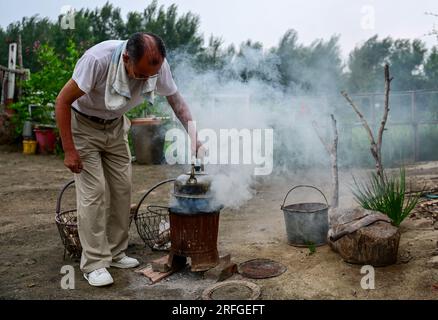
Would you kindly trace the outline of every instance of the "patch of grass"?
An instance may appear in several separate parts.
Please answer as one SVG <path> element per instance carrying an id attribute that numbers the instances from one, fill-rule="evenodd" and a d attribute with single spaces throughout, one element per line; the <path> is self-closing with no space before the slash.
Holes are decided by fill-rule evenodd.
<path id="1" fill-rule="evenodd" d="M 404 219 L 409 216 L 410 212 L 414 209 L 418 202 L 421 195 L 421 193 L 410 195 L 412 196 L 406 198 L 405 194 L 406 190 L 405 170 L 403 167 L 400 171 L 400 176 L 398 177 L 393 176 L 388 178 L 385 174 L 382 180 L 375 172 L 370 175 L 368 183 L 364 184 L 359 182 L 354 178 L 354 183 L 353 194 L 356 201 L 365 209 L 376 211 L 386 214 L 392 221 L 395 226 L 399 226 Z"/>
<path id="2" fill-rule="evenodd" d="M 307 244 L 309 251 L 309 255 L 312 255 L 316 253 L 316 245 L 312 242 L 308 242 Z"/>

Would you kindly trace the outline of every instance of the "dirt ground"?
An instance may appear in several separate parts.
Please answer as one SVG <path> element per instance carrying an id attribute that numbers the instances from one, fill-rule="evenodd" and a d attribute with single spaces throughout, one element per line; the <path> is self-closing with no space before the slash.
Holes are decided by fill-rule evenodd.
<path id="1" fill-rule="evenodd" d="M 263 280 L 251 280 L 262 287 L 262 299 L 438 299 L 438 270 L 427 266 L 427 262 L 437 247 L 438 230 L 434 230 L 431 217 L 410 218 L 403 222 L 398 264 L 388 267 L 376 268 L 375 290 L 363 290 L 360 285 L 362 276 L 359 266 L 347 264 L 327 246 L 319 247 L 313 255 L 307 248 L 295 248 L 287 244 L 283 216 L 280 206 L 284 196 L 291 186 L 304 183 L 320 186 L 326 193 L 330 193 L 330 170 L 321 169 L 273 176 L 259 181 L 255 197 L 239 210 L 224 210 L 221 215 L 219 237 L 220 252 L 231 254 L 234 261 L 239 263 L 256 258 L 270 258 L 285 264 L 289 270 L 279 277 Z M 201 275 L 185 271 L 177 273 L 157 284 L 151 286 L 147 279 L 131 270 L 110 269 L 116 284 L 106 288 L 91 288 L 83 278 L 77 262 L 63 259 L 63 247 L 54 221 L 56 200 L 59 190 L 72 176 L 57 156 L 25 156 L 15 150 L 2 147 L 0 153 L 0 299 L 199 299 L 202 291 L 213 282 L 202 279 Z M 133 203 L 137 202 L 147 189 L 159 181 L 179 175 L 182 171 L 181 167 L 133 165 Z M 438 161 L 410 166 L 407 173 L 413 184 L 438 187 Z M 130 231 L 131 236 L 128 254 L 138 258 L 144 265 L 161 256 L 163 252 L 153 252 L 142 243 L 133 224 Z M 76 290 L 63 290 L 60 284 L 62 276 L 59 271 L 63 265 L 71 265 L 75 268 Z M 342 172 L 341 177 L 341 206 L 346 207 L 354 206 L 349 190 L 352 172 Z M 74 208 L 74 195 L 72 190 L 65 195 L 64 208 Z M 318 196 L 307 193 L 296 194 L 300 200 Z M 232 279 L 240 279 L 241 275 L 235 275 Z"/>

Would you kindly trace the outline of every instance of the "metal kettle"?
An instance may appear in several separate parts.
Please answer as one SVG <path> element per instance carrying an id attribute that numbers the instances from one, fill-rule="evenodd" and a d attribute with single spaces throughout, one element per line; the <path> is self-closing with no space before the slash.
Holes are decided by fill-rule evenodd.
<path id="1" fill-rule="evenodd" d="M 178 198 L 209 198 L 212 196 L 211 191 L 211 186 L 213 178 L 204 171 L 204 165 L 197 163 L 192 163 L 191 170 L 190 172 L 181 175 L 175 180 L 174 187 L 174 191 L 173 195 Z"/>

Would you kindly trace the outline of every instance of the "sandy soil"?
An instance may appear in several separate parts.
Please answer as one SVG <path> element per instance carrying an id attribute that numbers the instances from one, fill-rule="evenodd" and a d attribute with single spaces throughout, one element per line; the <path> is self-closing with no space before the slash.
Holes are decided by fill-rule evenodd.
<path id="1" fill-rule="evenodd" d="M 289 187 L 302 183 L 319 185 L 329 195 L 330 171 L 321 169 L 273 177 L 259 181 L 255 197 L 239 210 L 223 210 L 221 217 L 219 247 L 222 252 L 231 254 L 234 261 L 239 263 L 254 258 L 270 258 L 281 262 L 287 266 L 287 272 L 276 278 L 253 281 L 262 287 L 262 299 L 438 299 L 438 270 L 427 266 L 427 262 L 437 247 L 438 230 L 434 230 L 431 217 L 413 218 L 407 219 L 402 225 L 402 235 L 399 252 L 400 258 L 396 265 L 376 269 L 376 290 L 362 290 L 360 284 L 361 277 L 360 266 L 346 264 L 328 246 L 318 247 L 316 253 L 311 255 L 306 248 L 297 248 L 287 245 L 283 217 L 280 205 Z M 116 284 L 107 288 L 91 288 L 83 278 L 76 261 L 63 260 L 63 249 L 54 218 L 57 194 L 65 182 L 72 178 L 60 159 L 54 156 L 25 156 L 14 150 L 2 147 L 0 151 L 0 298 L 27 299 L 198 299 L 204 289 L 212 283 L 189 271 L 180 272 L 155 285 L 150 285 L 147 279 L 131 270 L 111 270 Z M 149 187 L 162 180 L 176 176 L 182 172 L 181 168 L 165 166 L 140 166 L 134 165 L 134 204 Z M 430 187 L 438 187 L 438 162 L 419 164 L 409 168 L 408 173 L 414 186 L 426 184 Z M 133 224 L 130 231 L 131 237 L 128 253 L 138 258 L 145 265 L 163 254 L 146 248 L 139 237 Z M 71 265 L 75 267 L 76 290 L 63 290 L 60 285 L 61 277 L 60 270 L 63 265 Z M 346 208 L 354 205 L 349 190 L 350 172 L 341 174 L 342 190 L 341 204 Z M 65 195 L 64 208 L 74 208 L 74 195 L 72 190 Z M 317 197 L 308 193 L 299 193 L 295 196 L 305 201 L 307 197 Z M 158 194 L 158 199 L 166 196 Z"/>

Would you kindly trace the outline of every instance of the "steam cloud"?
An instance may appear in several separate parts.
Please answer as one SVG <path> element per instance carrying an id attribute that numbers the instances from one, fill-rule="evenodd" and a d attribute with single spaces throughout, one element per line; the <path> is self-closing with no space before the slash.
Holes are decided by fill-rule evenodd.
<path id="1" fill-rule="evenodd" d="M 327 155 L 316 135 L 311 124 L 311 120 L 317 120 L 322 124 L 324 117 L 329 118 L 326 110 L 313 114 L 311 110 L 305 107 L 314 104 L 315 97 L 299 99 L 270 84 L 278 81 L 262 81 L 254 79 L 244 82 L 237 78 L 223 77 L 224 74 L 238 74 L 243 71 L 257 69 L 269 79 L 276 80 L 279 76 L 274 65 L 277 61 L 272 55 L 270 59 L 263 59 L 259 52 L 247 48 L 244 56 L 237 56 L 234 61 L 219 72 L 209 71 L 200 72 L 192 66 L 190 56 L 177 56 L 178 63 L 173 64 L 173 71 L 180 90 L 187 101 L 196 120 L 198 130 L 207 128 L 215 131 L 219 137 L 219 129 L 274 129 L 274 167 L 276 174 L 296 168 L 309 163 L 328 166 L 329 162 Z M 255 179 L 254 172 L 255 164 L 225 165 L 206 165 L 206 171 L 214 176 L 212 191 L 215 197 L 215 201 L 229 208 L 238 208 L 253 197 L 255 193 L 254 186 Z"/>

